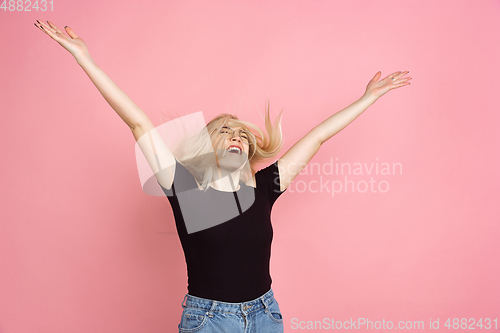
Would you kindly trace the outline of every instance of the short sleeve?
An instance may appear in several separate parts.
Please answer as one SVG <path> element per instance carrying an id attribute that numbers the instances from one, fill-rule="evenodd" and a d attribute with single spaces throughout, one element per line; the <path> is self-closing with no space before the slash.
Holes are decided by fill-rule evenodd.
<path id="1" fill-rule="evenodd" d="M 168 189 L 165 188 L 157 181 L 162 189 L 166 196 L 171 197 L 175 196 L 179 193 L 190 190 L 199 188 L 196 182 L 194 177 L 188 169 L 187 169 L 175 159 L 176 164 L 174 178 L 171 189 Z M 166 169 L 161 172 L 168 172 Z"/>
<path id="2" fill-rule="evenodd" d="M 272 205 L 277 200 L 280 195 L 286 191 L 286 189 L 283 191 L 280 190 L 280 177 L 278 165 L 278 161 L 277 161 L 267 167 L 260 170 L 255 175 L 256 179 L 256 183 L 257 189 L 262 189 L 268 196 Z"/>

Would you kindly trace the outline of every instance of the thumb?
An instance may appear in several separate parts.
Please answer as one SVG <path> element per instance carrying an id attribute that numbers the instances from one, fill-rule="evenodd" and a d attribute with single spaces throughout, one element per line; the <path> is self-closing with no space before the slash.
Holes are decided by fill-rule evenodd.
<path id="1" fill-rule="evenodd" d="M 381 75 L 381 71 L 378 71 L 372 79 L 373 82 L 374 80 L 378 81 L 378 79 L 379 79 Z"/>
<path id="2" fill-rule="evenodd" d="M 66 26 L 64 27 L 69 36 L 74 39 L 79 37 L 78 36 L 69 26 L 68 26 Z"/>

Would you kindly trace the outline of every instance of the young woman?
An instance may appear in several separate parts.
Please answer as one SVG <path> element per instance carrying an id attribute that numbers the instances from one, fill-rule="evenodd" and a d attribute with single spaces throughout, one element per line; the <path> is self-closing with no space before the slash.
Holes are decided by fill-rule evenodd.
<path id="1" fill-rule="evenodd" d="M 158 183 L 171 204 L 188 269 L 188 291 L 182 303 L 183 310 L 178 332 L 229 332 L 260 332 L 264 333 L 283 332 L 283 318 L 272 290 L 269 266 L 273 233 L 270 218 L 273 204 L 318 151 L 322 144 L 349 124 L 379 98 L 390 90 L 410 84 L 409 77 L 403 78 L 408 72 L 396 72 L 379 81 L 381 73 L 377 72 L 369 82 L 363 96 L 351 105 L 329 117 L 311 130 L 274 163 L 256 172 L 255 164 L 274 158 L 282 146 L 281 113 L 272 126 L 267 108 L 265 117 L 267 136 L 256 126 L 229 114 L 220 114 L 209 122 L 204 129 L 192 137 L 185 137 L 177 150 L 171 152 L 159 139 L 152 123 L 147 116 L 93 61 L 83 40 L 70 27 L 65 27 L 65 34 L 51 22 L 40 22 L 34 24 L 71 53 L 110 105 L 128 126 L 149 163 Z"/>

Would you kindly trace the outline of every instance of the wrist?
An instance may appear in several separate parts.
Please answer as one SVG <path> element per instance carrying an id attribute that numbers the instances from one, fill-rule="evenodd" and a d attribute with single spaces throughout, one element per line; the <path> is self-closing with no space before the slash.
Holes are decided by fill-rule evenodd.
<path id="1" fill-rule="evenodd" d="M 364 101 L 369 102 L 371 104 L 373 104 L 378 98 L 372 95 L 373 94 L 365 93 L 360 99 Z"/>
<path id="2" fill-rule="evenodd" d="M 95 63 L 91 57 L 90 54 L 86 53 L 84 53 L 77 56 L 75 56 L 75 59 L 79 65 L 83 67 L 84 66 L 91 64 L 95 64 Z"/>

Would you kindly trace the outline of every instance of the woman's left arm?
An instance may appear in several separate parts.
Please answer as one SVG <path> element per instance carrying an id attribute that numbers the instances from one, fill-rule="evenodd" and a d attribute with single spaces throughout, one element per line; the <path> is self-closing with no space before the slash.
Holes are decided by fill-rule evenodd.
<path id="1" fill-rule="evenodd" d="M 379 98 L 390 90 L 409 85 L 410 77 L 401 78 L 410 72 L 407 71 L 403 72 L 398 71 L 378 82 L 382 72 L 377 72 L 368 84 L 364 95 L 359 99 L 347 107 L 331 116 L 314 128 L 295 144 L 278 160 L 278 164 L 280 176 L 281 191 L 284 191 L 317 152 L 323 143 L 339 132 L 354 120 Z"/>

